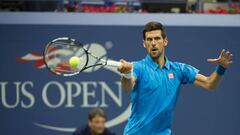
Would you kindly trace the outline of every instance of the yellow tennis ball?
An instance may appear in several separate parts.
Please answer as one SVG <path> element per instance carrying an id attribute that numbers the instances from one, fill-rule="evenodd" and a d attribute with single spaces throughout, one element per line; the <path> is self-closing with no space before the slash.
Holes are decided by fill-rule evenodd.
<path id="1" fill-rule="evenodd" d="M 75 56 L 71 57 L 69 60 L 69 64 L 73 67 L 77 67 L 80 63 L 80 58 Z"/>

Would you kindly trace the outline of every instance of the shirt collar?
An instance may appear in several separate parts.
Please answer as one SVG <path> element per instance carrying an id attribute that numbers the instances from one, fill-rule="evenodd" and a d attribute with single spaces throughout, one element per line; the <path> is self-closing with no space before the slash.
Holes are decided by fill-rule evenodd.
<path id="1" fill-rule="evenodd" d="M 152 60 L 151 56 L 147 55 L 145 58 L 145 59 L 150 66 L 155 70 L 158 70 L 156 69 L 160 68 L 158 64 L 157 64 Z M 170 62 L 166 56 L 164 57 L 165 59 L 165 63 L 163 67 L 164 69 L 165 67 L 168 71 L 170 68 Z"/>

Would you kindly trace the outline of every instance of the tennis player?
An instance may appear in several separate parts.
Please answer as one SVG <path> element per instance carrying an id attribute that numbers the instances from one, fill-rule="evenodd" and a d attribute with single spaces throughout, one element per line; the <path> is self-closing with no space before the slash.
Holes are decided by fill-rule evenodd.
<path id="1" fill-rule="evenodd" d="M 158 22 L 150 22 L 145 25 L 143 32 L 143 45 L 147 52 L 148 53 L 145 58 L 132 64 L 122 59 L 119 61 L 123 64 L 117 69 L 124 75 L 121 79 L 122 87 L 131 92 L 131 101 L 132 105 L 131 114 L 128 120 L 128 122 L 124 130 L 124 135 L 171 135 L 171 125 L 173 116 L 173 112 L 176 105 L 176 101 L 179 94 L 179 89 L 182 84 L 194 84 L 195 86 L 199 86 L 209 91 L 214 91 L 220 83 L 226 70 L 232 62 L 232 54 L 228 51 L 222 50 L 218 58 L 214 59 L 208 59 L 208 62 L 214 63 L 217 65 L 215 71 L 209 76 L 205 76 L 199 73 L 199 70 L 190 65 L 182 63 L 170 61 L 165 55 L 165 48 L 168 44 L 168 40 L 163 25 Z"/>

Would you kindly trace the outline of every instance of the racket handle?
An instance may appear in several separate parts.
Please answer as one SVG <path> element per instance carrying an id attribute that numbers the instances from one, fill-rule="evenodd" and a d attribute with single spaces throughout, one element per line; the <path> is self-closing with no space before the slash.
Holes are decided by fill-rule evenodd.
<path id="1" fill-rule="evenodd" d="M 118 67 L 119 67 L 121 63 L 117 61 L 109 60 L 107 62 L 107 66 Z"/>

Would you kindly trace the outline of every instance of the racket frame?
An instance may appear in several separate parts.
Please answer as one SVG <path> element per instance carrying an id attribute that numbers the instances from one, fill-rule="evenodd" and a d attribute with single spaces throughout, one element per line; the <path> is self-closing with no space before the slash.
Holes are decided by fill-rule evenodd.
<path id="1" fill-rule="evenodd" d="M 54 74 L 56 75 L 67 76 L 72 76 L 76 75 L 85 70 L 92 67 L 99 66 L 103 66 L 107 65 L 110 66 L 117 67 L 121 64 L 119 62 L 115 61 L 110 61 L 103 59 L 102 59 L 97 56 L 93 54 L 85 48 L 84 48 L 82 43 L 81 43 L 76 40 L 69 37 L 61 37 L 57 38 L 53 40 L 47 44 L 43 53 L 43 57 L 44 63 L 49 71 Z M 48 65 L 46 59 L 46 54 L 49 47 L 53 44 L 59 41 L 59 43 L 62 39 L 64 44 L 67 41 L 69 41 L 69 44 L 68 42 L 65 44 L 69 45 L 76 46 L 83 49 L 86 54 L 86 61 L 82 69 L 79 71 L 75 73 L 71 74 L 63 74 L 56 72 L 55 72 L 52 70 L 51 69 Z M 90 55 L 96 59 L 97 61 L 101 61 L 101 63 L 90 65 L 88 66 L 89 59 L 89 55 Z"/>

